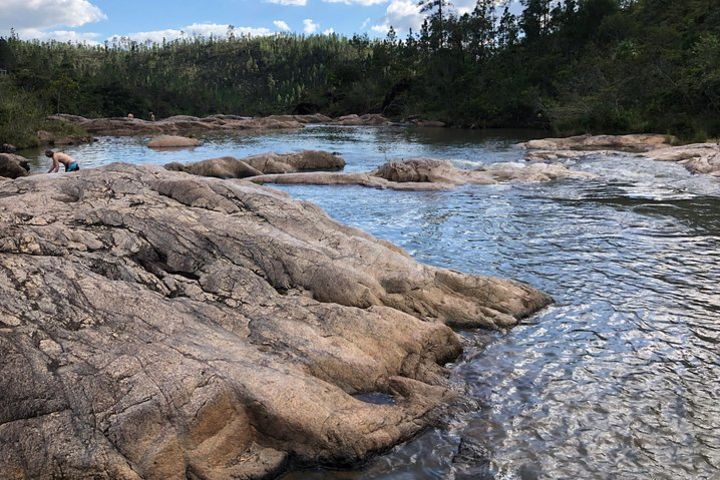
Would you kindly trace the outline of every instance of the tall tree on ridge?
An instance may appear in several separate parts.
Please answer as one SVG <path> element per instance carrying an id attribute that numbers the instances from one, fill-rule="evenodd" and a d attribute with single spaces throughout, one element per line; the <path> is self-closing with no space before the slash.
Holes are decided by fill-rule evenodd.
<path id="1" fill-rule="evenodd" d="M 521 16 L 521 26 L 526 38 L 528 42 L 532 42 L 546 33 L 548 28 L 551 10 L 551 0 L 522 0 L 522 4 L 525 8 Z"/>
<path id="2" fill-rule="evenodd" d="M 421 13 L 434 12 L 430 14 L 430 19 L 436 20 L 439 34 L 439 46 L 442 46 L 444 42 L 445 32 L 444 17 L 445 19 L 444 11 L 453 4 L 448 0 L 419 0 L 418 3 Z"/>

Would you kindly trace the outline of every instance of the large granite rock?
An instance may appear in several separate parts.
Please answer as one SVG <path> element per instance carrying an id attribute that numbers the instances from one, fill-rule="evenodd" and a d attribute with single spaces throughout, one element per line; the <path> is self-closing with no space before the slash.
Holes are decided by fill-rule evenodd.
<path id="1" fill-rule="evenodd" d="M 427 424 L 429 414 L 452 397 L 442 365 L 460 354 L 459 338 L 445 325 L 507 327 L 548 304 L 550 298 L 523 284 L 494 278 L 474 276 L 418 264 L 403 251 L 358 230 L 338 224 L 311 203 L 295 201 L 283 193 L 244 182 L 203 178 L 157 168 L 116 164 L 100 169 L 89 169 L 72 176 L 40 175 L 0 182 L 0 471 L 3 478 L 184 479 L 264 478 L 284 469 L 289 458 L 337 465 L 355 462 L 413 436 Z M 395 396 L 396 404 L 376 405 L 354 398 L 355 393 L 382 392 Z"/>
<path id="2" fill-rule="evenodd" d="M 345 162 L 340 156 L 327 152 L 321 151 L 308 150 L 300 152 L 284 154 L 268 153 L 239 159 L 229 156 L 205 160 L 189 164 L 183 164 L 176 162 L 165 165 L 166 170 L 181 171 L 195 175 L 220 178 L 243 178 L 266 174 L 324 170 L 338 170 L 344 168 Z"/>
<path id="3" fill-rule="evenodd" d="M 189 164 L 184 164 L 177 162 L 168 163 L 163 167 L 170 171 L 176 171 L 189 173 L 194 175 L 224 179 L 239 178 L 244 178 L 263 174 L 264 173 L 254 168 L 245 162 L 229 156 L 217 158 L 209 159 Z"/>
<path id="4" fill-rule="evenodd" d="M 19 155 L 11 153 L 0 153 L 0 177 L 12 178 L 13 179 L 29 175 L 29 160 Z"/>
<path id="5" fill-rule="evenodd" d="M 304 184 L 327 185 L 357 185 L 371 188 L 416 191 L 428 191 L 447 190 L 469 184 L 484 185 L 513 182 L 518 183 L 530 183 L 569 179 L 588 179 L 595 178 L 592 174 L 570 170 L 558 164 L 535 163 L 531 164 L 505 163 L 492 164 L 475 170 L 458 169 L 448 161 L 429 159 L 412 159 L 414 160 L 388 162 L 375 171 L 366 173 L 344 173 L 324 172 L 296 173 L 253 176 L 250 181 L 260 184 Z"/>

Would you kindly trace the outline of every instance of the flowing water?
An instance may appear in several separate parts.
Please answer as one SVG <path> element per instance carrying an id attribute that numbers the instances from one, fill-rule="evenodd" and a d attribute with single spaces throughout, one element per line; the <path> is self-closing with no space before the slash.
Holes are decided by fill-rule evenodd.
<path id="1" fill-rule="evenodd" d="M 451 368 L 452 379 L 468 398 L 448 413 L 442 424 L 353 470 L 339 471 L 316 469 L 286 474 L 284 480 L 313 479 L 720 479 L 720 181 L 688 174 L 681 166 L 618 155 L 590 157 L 570 166 L 600 175 L 597 180 L 527 185 L 471 186 L 447 192 L 394 192 L 351 187 L 290 186 L 282 188 L 294 196 L 316 202 L 336 219 L 401 245 L 420 261 L 473 273 L 510 277 L 525 281 L 551 294 L 557 303 L 508 332 L 464 331 L 465 353 Z M 67 149 L 87 167 L 120 160 L 143 164 L 195 160 L 222 155 L 240 156 L 271 150 L 282 152 L 312 147 L 339 152 L 348 160 L 348 171 L 368 170 L 390 158 L 426 156 L 454 159 L 460 166 L 521 159 L 523 153 L 511 145 L 526 134 L 484 134 L 463 131 L 312 127 L 303 131 L 216 138 L 196 150 L 159 153 L 143 148 L 141 139 L 103 139 L 96 144 Z"/>

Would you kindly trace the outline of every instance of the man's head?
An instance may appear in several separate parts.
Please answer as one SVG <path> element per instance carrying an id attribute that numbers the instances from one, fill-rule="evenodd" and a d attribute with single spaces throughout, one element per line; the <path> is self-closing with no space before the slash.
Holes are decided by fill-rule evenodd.
<path id="1" fill-rule="evenodd" d="M 45 151 L 45 155 L 50 158 L 52 158 L 54 155 L 54 151 L 48 149 L 48 150 Z"/>

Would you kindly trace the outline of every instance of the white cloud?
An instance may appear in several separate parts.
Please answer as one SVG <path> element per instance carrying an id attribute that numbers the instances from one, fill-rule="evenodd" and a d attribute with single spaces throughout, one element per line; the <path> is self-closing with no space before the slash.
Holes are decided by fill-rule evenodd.
<path id="1" fill-rule="evenodd" d="M 7 33 L 12 27 L 20 37 L 44 39 L 91 40 L 94 34 L 82 33 L 56 28 L 61 27 L 79 27 L 86 24 L 103 20 L 108 17 L 96 6 L 87 0 L 0 0 L 0 34 Z"/>
<path id="2" fill-rule="evenodd" d="M 281 31 L 286 32 L 290 31 L 291 29 L 288 24 L 284 21 L 280 20 L 274 20 L 273 23 L 277 29 Z"/>
<path id="3" fill-rule="evenodd" d="M 333 28 L 329 28 L 323 31 L 323 35 L 332 35 L 336 32 L 335 31 Z"/>
<path id="4" fill-rule="evenodd" d="M 307 4 L 307 0 L 266 0 L 267 3 L 271 3 L 276 4 L 288 6 L 306 6 Z"/>
<path id="5" fill-rule="evenodd" d="M 119 42 L 127 39 L 141 43 L 148 42 L 160 43 L 164 40 L 171 41 L 182 38 L 205 37 L 213 36 L 219 38 L 227 37 L 229 30 L 229 25 L 225 24 L 201 23 L 197 23 L 178 29 L 168 29 L 152 31 L 131 33 L 124 35 L 115 35 L 107 39 L 111 42 Z M 233 32 L 235 36 L 240 36 L 244 35 L 253 36 L 261 36 L 270 35 L 275 33 L 268 29 L 263 27 L 258 28 L 252 27 L 234 27 Z"/>
<path id="6" fill-rule="evenodd" d="M 421 13 L 416 1 L 411 0 L 392 0 L 386 10 L 384 20 L 381 24 L 372 26 L 372 30 L 379 33 L 387 33 L 391 25 L 396 31 L 405 32 L 411 28 L 416 31 L 421 27 L 425 16 Z"/>
<path id="7" fill-rule="evenodd" d="M 316 23 L 311 19 L 304 19 L 303 22 L 303 30 L 305 34 L 315 34 L 320 27 L 320 24 Z"/>
<path id="8" fill-rule="evenodd" d="M 411 28 L 415 31 L 419 30 L 426 16 L 420 12 L 420 8 L 415 0 L 391 0 L 386 10 L 382 23 L 374 25 L 370 27 L 373 31 L 384 34 L 388 32 L 391 25 L 397 32 L 406 32 Z M 454 0 L 451 5 L 450 9 L 452 12 L 460 15 L 471 12 L 476 6 L 477 0 Z M 345 1 L 355 1 L 353 0 L 323 0 L 336 2 Z M 497 0 L 496 4 L 504 3 L 504 0 Z M 511 3 L 516 3 L 516 0 L 511 0 Z M 372 0 L 363 0 L 366 1 L 374 1 Z"/>
<path id="9" fill-rule="evenodd" d="M 328 3 L 340 3 L 348 5 L 352 5 L 369 6 L 381 4 L 389 2 L 386 0 L 322 0 L 323 2 Z"/>

